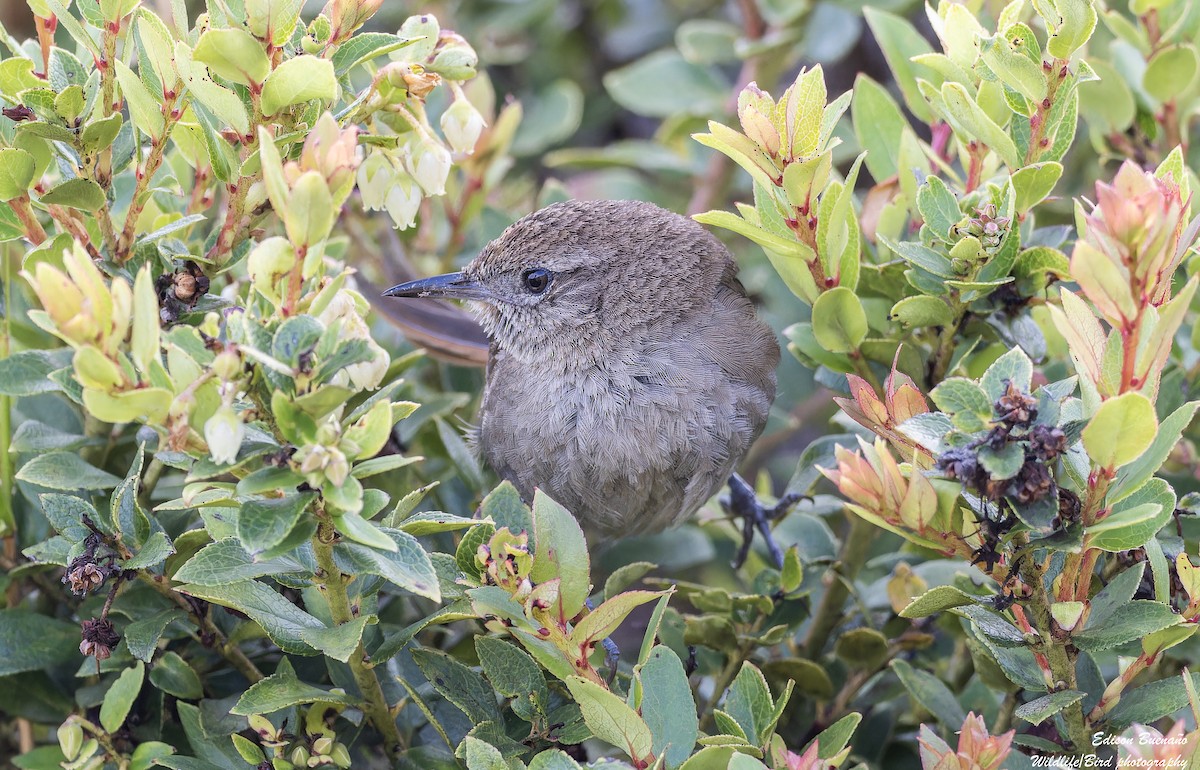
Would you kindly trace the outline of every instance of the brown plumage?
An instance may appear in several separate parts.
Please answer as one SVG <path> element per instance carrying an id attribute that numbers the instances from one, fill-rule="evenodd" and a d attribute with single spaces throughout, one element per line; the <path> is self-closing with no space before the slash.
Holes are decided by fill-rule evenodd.
<path id="1" fill-rule="evenodd" d="M 632 201 L 572 201 L 549 206 L 514 223 L 459 273 L 407 283 L 387 291 L 390 296 L 439 296 L 469 299 L 492 343 L 478 438 L 484 459 L 529 500 L 536 486 L 572 511 L 593 540 L 660 531 L 683 522 L 722 487 L 762 429 L 774 397 L 779 348 L 772 332 L 757 316 L 736 275 L 736 265 L 723 245 L 695 222 L 648 203 Z"/>

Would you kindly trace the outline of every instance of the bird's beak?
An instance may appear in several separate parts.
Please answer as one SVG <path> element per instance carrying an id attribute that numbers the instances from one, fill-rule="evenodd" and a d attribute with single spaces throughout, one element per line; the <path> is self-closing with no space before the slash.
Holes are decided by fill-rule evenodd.
<path id="1" fill-rule="evenodd" d="M 439 297 L 469 300 L 487 300 L 493 297 L 492 293 L 483 285 L 469 278 L 460 272 L 456 272 L 415 280 L 392 287 L 383 292 L 384 296 L 395 297 Z"/>

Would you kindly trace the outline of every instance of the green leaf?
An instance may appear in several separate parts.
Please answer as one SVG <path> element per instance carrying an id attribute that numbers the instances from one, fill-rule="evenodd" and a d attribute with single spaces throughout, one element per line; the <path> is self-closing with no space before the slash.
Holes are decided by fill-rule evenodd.
<path id="1" fill-rule="evenodd" d="M 900 616 L 906 618 L 923 618 L 945 610 L 974 603 L 977 599 L 952 586 L 942 585 L 933 588 L 913 600 L 901 611 Z"/>
<path id="2" fill-rule="evenodd" d="M 1053 31 L 1047 46 L 1048 51 L 1051 56 L 1062 59 L 1069 59 L 1073 53 L 1084 45 L 1092 35 L 1097 22 L 1097 14 L 1092 0 L 1051 0 L 1059 18 L 1049 18 L 1043 16 L 1048 28 Z M 1050 3 L 1034 4 L 1039 11 L 1047 10 Z"/>
<path id="3" fill-rule="evenodd" d="M 625 702 L 602 686 L 573 675 L 566 680 L 567 686 L 580 708 L 585 722 L 596 737 L 622 749 L 632 758 L 639 759 L 647 757 L 653 750 L 653 736 L 645 721 Z"/>
<path id="4" fill-rule="evenodd" d="M 257 560 L 245 551 L 238 540 L 231 538 L 206 545 L 177 570 L 173 577 L 175 581 L 203 585 L 228 585 L 267 575 L 294 573 L 308 571 L 300 562 L 288 557 Z"/>
<path id="5" fill-rule="evenodd" d="M 1028 47 L 1027 40 L 1032 36 L 1032 32 L 1025 24 L 1012 24 L 1005 30 L 993 36 L 979 38 L 979 44 L 983 60 L 987 67 L 999 77 L 1003 83 L 1017 91 L 1025 98 L 1034 102 L 1040 102 L 1045 98 L 1047 90 L 1046 76 L 1040 64 L 1027 55 L 1024 49 Z M 1014 47 L 1013 41 L 1020 41 L 1018 46 Z"/>
<path id="6" fill-rule="evenodd" d="M 730 688 L 721 708 L 741 727 L 751 745 L 762 747 L 769 738 L 769 727 L 772 721 L 775 706 L 765 679 L 761 671 L 752 664 L 746 662 L 742 666 Z"/>
<path id="7" fill-rule="evenodd" d="M 813 304 L 812 311 L 813 332 L 818 343 L 826 350 L 833 353 L 848 353 L 856 351 L 866 337 L 869 330 L 865 311 L 861 301 L 855 293 L 848 288 L 839 286 L 822 293 Z"/>
<path id="8" fill-rule="evenodd" d="M 1100 624 L 1089 622 L 1083 631 L 1073 636 L 1074 643 L 1079 649 L 1091 652 L 1101 651 L 1132 642 L 1159 630 L 1179 623 L 1182 619 L 1168 606 L 1151 600 L 1133 600 L 1117 608 Z"/>
<path id="9" fill-rule="evenodd" d="M 980 384 L 989 397 L 994 401 L 1004 395 L 1010 382 L 1023 392 L 1030 392 L 1032 377 L 1032 363 L 1028 356 L 1019 348 L 1014 348 L 999 358 L 988 368 L 980 379 Z"/>
<path id="10" fill-rule="evenodd" d="M 0 677 L 24 672 L 45 669 L 73 662 L 79 659 L 79 628 L 77 624 L 63 621 L 27 610 L 26 609 L 0 609 Z"/>
<path id="11" fill-rule="evenodd" d="M 617 104 L 635 113 L 651 117 L 666 117 L 680 114 L 697 115 L 709 115 L 721 112 L 730 87 L 711 70 L 687 62 L 677 51 L 666 49 L 648 55 L 630 64 L 605 74 L 603 80 L 605 88 Z"/>
<path id="12" fill-rule="evenodd" d="M 958 83 L 946 82 L 941 86 L 941 95 L 947 111 L 947 116 L 961 135 L 978 140 L 992 150 L 1011 168 L 1017 168 L 1022 164 L 1015 145 L 1009 136 L 975 101 L 964 86 Z"/>
<path id="13" fill-rule="evenodd" d="M 1040 724 L 1085 697 L 1085 693 L 1075 690 L 1062 690 L 1042 696 L 1022 705 L 1015 710 L 1015 715 L 1024 720 L 1033 724 Z"/>
<path id="14" fill-rule="evenodd" d="M 1092 547 L 1114 552 L 1140 548 L 1171 520 L 1176 504 L 1176 497 L 1170 485 L 1162 479 L 1153 478 L 1118 503 L 1113 504 L 1105 518 L 1086 528 L 1087 544 Z"/>
<path id="15" fill-rule="evenodd" d="M 36 350 L 14 352 L 0 360 L 0 394 L 11 396 L 28 396 L 59 390 L 59 386 L 49 379 L 49 374 L 63 365 L 50 351 Z M 0 175 L 5 167 L 0 164 Z"/>
<path id="16" fill-rule="evenodd" d="M 145 675 L 145 664 L 138 660 L 133 667 L 127 669 L 112 683 L 104 697 L 100 710 L 100 722 L 106 731 L 111 733 L 116 731 L 123 725 L 128 714 L 141 689 Z"/>
<path id="17" fill-rule="evenodd" d="M 851 107 L 851 115 L 854 131 L 860 147 L 867 152 L 865 163 L 873 179 L 882 182 L 898 173 L 901 135 L 908 123 L 898 105 L 885 88 L 865 74 L 859 73 L 856 79 Z"/>
<path id="18" fill-rule="evenodd" d="M 695 703 L 682 662 L 670 648 L 659 644 L 651 650 L 647 659 L 637 671 L 637 680 L 642 694 L 639 709 L 653 739 L 652 746 L 655 756 L 664 757 L 666 768 L 677 768 L 690 756 L 699 734 L 699 723 Z"/>
<path id="19" fill-rule="evenodd" d="M 132 622 L 124 629 L 123 636 L 130 653 L 134 658 L 148 663 L 151 659 L 159 641 L 168 626 L 173 622 L 187 619 L 187 614 L 178 609 L 167 609 L 150 616 Z"/>
<path id="20" fill-rule="evenodd" d="M 1152 724 L 1165 717 L 1187 707 L 1189 703 L 1188 689 L 1184 679 L 1184 674 L 1152 682 L 1126 692 L 1108 715 L 1105 729 L 1114 734 L 1121 733 L 1133 724 Z M 1190 674 L 1193 687 L 1200 687 L 1200 674 Z"/>
<path id="21" fill-rule="evenodd" d="M 1187 92 L 1193 82 L 1200 67 L 1200 58 L 1194 45 L 1181 44 L 1162 48 L 1150 59 L 1142 77 L 1143 86 L 1154 98 L 1162 102 L 1167 102 Z"/>
<path id="22" fill-rule="evenodd" d="M 286 60 L 274 69 L 264 82 L 261 94 L 261 105 L 264 115 L 272 116 L 289 106 L 315 100 L 330 102 L 336 97 L 337 85 L 333 64 L 328 60 L 306 55 Z"/>
<path id="23" fill-rule="evenodd" d="M 247 716 L 257 714 L 269 714 L 301 704 L 324 702 L 356 706 L 357 701 L 347 694 L 334 692 L 301 682 L 298 678 L 290 661 L 284 656 L 272 675 L 252 685 L 244 692 L 230 711 L 233 714 Z"/>
<path id="24" fill-rule="evenodd" d="M 388 53 L 416 43 L 419 38 L 406 38 L 392 34 L 376 32 L 368 32 L 355 35 L 337 48 L 331 59 L 334 66 L 336 76 L 340 78 L 356 66 Z"/>
<path id="25" fill-rule="evenodd" d="M 917 203 L 921 215 L 936 237 L 948 243 L 952 240 L 950 231 L 963 217 L 956 198 L 939 177 L 930 175 L 918 190 Z"/>
<path id="26" fill-rule="evenodd" d="M 32 155 L 22 149 L 8 148 L 0 149 L 0 201 L 8 201 L 19 196 L 24 195 L 33 182 L 35 170 L 35 161 Z"/>
<path id="27" fill-rule="evenodd" d="M 1190 425 L 1198 408 L 1200 408 L 1200 401 L 1191 401 L 1179 407 L 1163 420 L 1150 446 L 1133 461 L 1121 468 L 1117 475 L 1115 482 L 1110 488 L 1106 500 L 1110 505 L 1119 502 L 1143 486 L 1163 464 L 1178 443 L 1184 430 Z"/>
<path id="28" fill-rule="evenodd" d="M 943 439 L 954 429 L 953 423 L 946 415 L 936 412 L 928 412 L 914 416 L 900 425 L 898 429 L 901 433 L 935 454 L 940 454 Z"/>
<path id="29" fill-rule="evenodd" d="M 262 83 L 271 71 L 271 65 L 260 43 L 245 30 L 238 28 L 208 29 L 199 39 L 193 51 L 193 59 L 207 64 L 211 71 L 226 80 L 246 86 Z"/>
<path id="30" fill-rule="evenodd" d="M 629 591 L 617 595 L 607 600 L 591 611 L 576 625 L 571 634 L 571 641 L 582 648 L 598 643 L 612 634 L 631 612 L 637 607 L 655 600 L 664 592 L 638 591 Z"/>
<path id="31" fill-rule="evenodd" d="M 104 191 L 95 181 L 87 178 L 78 177 L 61 183 L 50 189 L 40 197 L 40 202 L 46 205 L 58 205 L 90 212 L 99 210 L 106 205 L 106 197 Z"/>
<path id="32" fill-rule="evenodd" d="M 530 760 L 528 770 L 582 770 L 581 766 L 572 758 L 558 749 L 549 749 L 539 753 Z"/>
<path id="33" fill-rule="evenodd" d="M 429 556 L 414 537 L 403 531 L 394 529 L 379 529 L 381 533 L 394 545 L 395 550 L 385 551 L 351 542 L 343 542 L 335 545 L 335 556 L 344 572 L 351 574 L 365 573 L 378 575 L 407 591 L 438 601 L 442 600 L 437 576 Z"/>
<path id="34" fill-rule="evenodd" d="M 853 667 L 873 669 L 885 660 L 888 654 L 888 645 L 887 638 L 877 631 L 870 628 L 856 628 L 844 632 L 838 637 L 835 647 L 836 655 Z"/>
<path id="35" fill-rule="evenodd" d="M 530 578 L 536 583 L 543 583 L 556 578 L 560 578 L 558 614 L 561 618 L 568 620 L 578 614 L 591 590 L 590 577 L 590 564 L 585 537 L 576 520 L 570 513 L 541 490 L 536 490 L 532 510 L 536 547 Z"/>
<path id="36" fill-rule="evenodd" d="M 549 707 L 550 698 L 544 675 L 537 664 L 529 654 L 511 643 L 492 637 L 480 636 L 475 638 L 475 647 L 483 671 L 495 690 L 505 697 L 517 699 L 522 705 L 514 704 L 514 708 L 520 715 L 523 710 L 526 714 L 543 713 Z"/>
<path id="37" fill-rule="evenodd" d="M 156 662 L 149 675 L 151 683 L 162 691 L 183 699 L 194 700 L 203 696 L 202 683 L 197 673 L 186 661 L 175 652 L 166 651 Z"/>
<path id="38" fill-rule="evenodd" d="M 80 142 L 85 152 L 98 152 L 111 146 L 117 137 L 123 124 L 123 116 L 119 113 L 114 113 L 106 118 L 95 120 L 85 125 L 80 136 Z"/>
<path id="39" fill-rule="evenodd" d="M 1140 586 L 1145 574 L 1145 562 L 1138 562 L 1111 579 L 1105 587 L 1090 600 L 1091 608 L 1085 628 L 1101 627 L 1117 608 L 1124 606 L 1131 601 Z"/>
<path id="40" fill-rule="evenodd" d="M 484 486 L 483 471 L 475 454 L 470 450 L 457 432 L 444 419 L 438 418 L 435 421 L 439 437 L 451 460 L 459 471 L 463 479 L 473 490 L 481 490 Z"/>
<path id="41" fill-rule="evenodd" d="M 1153 404 L 1142 393 L 1128 392 L 1103 402 L 1083 431 L 1082 438 L 1085 450 L 1096 465 L 1103 468 L 1112 469 L 1122 466 L 1136 459 L 1151 446 L 1158 432 L 1158 426 Z"/>
<path id="42" fill-rule="evenodd" d="M 892 308 L 889 315 L 891 319 L 898 321 L 907 328 L 919 328 L 935 326 L 947 326 L 953 322 L 953 314 L 948 304 L 943 300 L 937 297 L 918 295 L 899 300 Z"/>
<path id="43" fill-rule="evenodd" d="M 175 549 L 164 532 L 158 531 L 152 533 L 134 556 L 122 562 L 122 568 L 127 569 L 146 569 L 157 565 L 175 553 Z"/>
<path id="44" fill-rule="evenodd" d="M 906 107 L 923 123 L 929 123 L 933 118 L 928 105 L 919 91 L 916 81 L 920 67 L 911 61 L 913 57 L 933 52 L 928 43 L 913 25 L 904 18 L 873 7 L 863 7 L 863 14 L 873 35 L 883 52 L 890 70 L 905 99 Z"/>
<path id="45" fill-rule="evenodd" d="M 970 424 L 963 426 L 968 430 L 980 430 L 990 422 L 993 414 L 993 401 L 979 385 L 968 379 L 954 376 L 943 381 L 929 394 L 939 410 L 952 414 L 956 419 L 962 416 L 970 417 Z"/>
<path id="46" fill-rule="evenodd" d="M 448 701 L 453 704 L 476 723 L 491 721 L 502 723 L 502 718 L 493 692 L 481 675 L 443 652 L 425 648 L 419 648 L 412 651 L 412 657 L 431 685 Z"/>
<path id="47" fill-rule="evenodd" d="M 250 580 L 227 585 L 209 586 L 186 584 L 175 588 L 180 592 L 242 612 L 261 626 L 273 642 L 285 652 L 296 654 L 313 654 L 313 648 L 301 638 L 301 630 L 326 627 L 321 621 L 301 609 L 261 582 Z"/>
<path id="48" fill-rule="evenodd" d="M 333 627 L 311 628 L 302 629 L 299 633 L 301 639 L 331 658 L 346 663 L 358 647 L 367 624 L 373 621 L 373 617 L 362 615 L 344 623 Z"/>
<path id="49" fill-rule="evenodd" d="M 1018 215 L 1023 216 L 1052 192 L 1063 172 L 1062 164 L 1055 162 L 1045 162 L 1024 167 L 1014 172 L 1011 179 L 1015 195 L 1015 210 Z"/>
<path id="50" fill-rule="evenodd" d="M 314 497 L 310 494 L 290 494 L 280 498 L 252 498 L 242 503 L 237 519 L 237 534 L 244 548 L 253 556 L 264 552 L 279 544 L 295 526 L 308 504 Z"/>
<path id="51" fill-rule="evenodd" d="M 246 136 L 250 129 L 249 115 L 244 103 L 233 91 L 214 82 L 209 76 L 206 66 L 194 61 L 191 49 L 182 41 L 176 41 L 175 46 L 175 63 L 178 71 L 194 98 L 192 105 L 194 109 L 197 102 L 205 108 L 207 112 L 198 110 L 196 112 L 202 126 L 208 131 L 214 131 L 214 126 L 209 125 L 208 116 L 212 117 L 222 126 L 231 126 L 239 135 Z M 224 154 L 210 145 L 209 150 L 216 172 L 218 163 L 228 162 Z"/>
<path id="52" fill-rule="evenodd" d="M 118 477 L 91 465 L 76 454 L 65 452 L 52 452 L 34 457 L 17 472 L 16 479 L 32 484 L 58 490 L 92 490 L 113 488 L 121 481 Z"/>
<path id="53" fill-rule="evenodd" d="M 861 714 L 851 713 L 842 718 L 816 736 L 815 740 L 818 745 L 818 758 L 828 761 L 843 751 L 863 718 Z"/>
<path id="54" fill-rule="evenodd" d="M 117 80 L 130 112 L 131 121 L 139 130 L 155 139 L 159 139 L 164 135 L 165 125 L 160 102 L 151 94 L 142 81 L 124 62 L 119 59 L 115 63 Z"/>
<path id="55" fill-rule="evenodd" d="M 978 451 L 978 456 L 980 463 L 992 478 L 1000 480 L 1013 478 L 1018 474 L 1025 460 L 1023 447 L 1019 444 L 1014 443 L 1005 445 L 1000 449 L 993 449 L 989 447 L 981 447 Z"/>
<path id="56" fill-rule="evenodd" d="M 443 532 L 456 531 L 469 528 L 477 524 L 478 520 L 458 516 L 438 511 L 416 513 L 400 521 L 396 525 L 398 529 L 416 537 Z"/>
<path id="57" fill-rule="evenodd" d="M 932 674 L 913 668 L 911 664 L 901 659 L 893 659 L 889 665 L 916 702 L 933 714 L 944 725 L 951 729 L 961 726 L 967 716 L 957 699 L 944 683 Z"/>

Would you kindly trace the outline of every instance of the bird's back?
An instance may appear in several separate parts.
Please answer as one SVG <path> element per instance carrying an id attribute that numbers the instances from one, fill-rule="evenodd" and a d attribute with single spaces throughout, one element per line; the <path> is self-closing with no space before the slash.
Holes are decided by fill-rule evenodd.
<path id="1" fill-rule="evenodd" d="M 481 417 L 480 442 L 485 459 L 503 477 L 513 482 L 528 500 L 536 486 L 570 509 L 588 531 L 607 538 L 660 531 L 684 521 L 721 487 L 764 427 L 774 396 L 779 349 L 771 329 L 759 320 L 736 275 L 736 266 L 722 244 L 692 221 L 650 206 L 693 245 L 690 295 L 676 303 L 678 312 L 653 312 L 647 324 L 597 319 L 595 326 L 580 325 L 577 339 L 564 340 L 561 355 L 549 355 L 541 367 L 494 345 Z M 661 244 L 651 238 L 640 246 L 635 238 L 624 247 L 641 250 L 632 264 L 646 261 L 648 274 L 662 268 Z M 611 301 L 597 303 L 599 316 L 622 311 Z M 579 355 L 579 351 L 596 347 L 596 339 L 606 339 L 597 355 Z"/>

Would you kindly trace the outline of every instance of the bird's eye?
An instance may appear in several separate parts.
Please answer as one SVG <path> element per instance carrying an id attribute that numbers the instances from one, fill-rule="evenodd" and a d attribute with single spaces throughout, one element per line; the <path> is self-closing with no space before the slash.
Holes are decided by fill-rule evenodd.
<path id="1" fill-rule="evenodd" d="M 553 275 L 550 271 L 544 268 L 534 268 L 526 270 L 522 273 L 522 280 L 526 289 L 535 294 L 541 294 L 547 289 L 552 279 Z"/>

